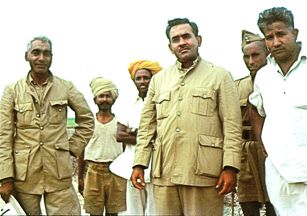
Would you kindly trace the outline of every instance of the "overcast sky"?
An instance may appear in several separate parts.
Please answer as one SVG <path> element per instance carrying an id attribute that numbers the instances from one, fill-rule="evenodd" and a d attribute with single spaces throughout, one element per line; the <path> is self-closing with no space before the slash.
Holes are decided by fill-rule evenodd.
<path id="1" fill-rule="evenodd" d="M 284 6 L 290 9 L 294 14 L 296 27 L 300 30 L 299 39 L 306 40 L 306 4 L 304 0 L 212 0 L 108 0 L 1 0 L 0 5 L 1 35 L 0 39 L 0 69 L 2 75 L 0 81 L 0 92 L 2 96 L 4 86 L 26 75 L 29 69 L 29 64 L 23 60 L 27 42 L 36 35 L 45 35 L 53 41 L 53 63 L 50 69 L 54 74 L 73 82 L 84 94 L 94 112 L 98 111 L 93 102 L 89 84 L 94 77 L 101 76 L 111 79 L 118 85 L 120 93 L 115 110 L 120 110 L 128 99 L 134 100 L 136 92 L 127 70 L 128 65 L 136 59 L 147 59 L 160 62 L 162 67 L 167 67 L 175 62 L 175 58 L 169 51 L 165 34 L 167 21 L 176 17 L 186 17 L 198 24 L 200 34 L 204 38 L 199 54 L 206 59 L 223 67 L 232 72 L 234 78 L 240 78 L 248 73 L 242 60 L 241 47 L 241 30 L 245 29 L 260 34 L 256 24 L 259 12 L 274 6 Z"/>

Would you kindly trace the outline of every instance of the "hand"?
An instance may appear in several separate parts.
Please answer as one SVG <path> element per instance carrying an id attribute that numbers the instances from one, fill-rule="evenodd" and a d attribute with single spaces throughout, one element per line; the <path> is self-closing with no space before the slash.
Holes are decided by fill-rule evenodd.
<path id="1" fill-rule="evenodd" d="M 84 179 L 82 178 L 78 178 L 78 189 L 79 193 L 83 196 L 84 188 Z"/>
<path id="2" fill-rule="evenodd" d="M 1 183 L 0 192 L 2 198 L 7 204 L 9 201 L 10 195 L 11 195 L 14 189 L 14 185 L 13 181 L 6 181 L 8 182 Z"/>
<path id="3" fill-rule="evenodd" d="M 140 190 L 144 189 L 145 185 L 144 176 L 144 167 L 142 166 L 138 166 L 138 165 L 134 167 L 133 170 L 131 177 L 132 178 L 130 178 L 134 187 Z"/>
<path id="4" fill-rule="evenodd" d="M 235 190 L 235 188 L 237 180 L 237 173 L 236 169 L 231 167 L 228 167 L 224 169 L 221 174 L 217 184 L 216 187 L 219 191 L 218 194 L 220 195 L 224 195 L 231 192 Z"/>

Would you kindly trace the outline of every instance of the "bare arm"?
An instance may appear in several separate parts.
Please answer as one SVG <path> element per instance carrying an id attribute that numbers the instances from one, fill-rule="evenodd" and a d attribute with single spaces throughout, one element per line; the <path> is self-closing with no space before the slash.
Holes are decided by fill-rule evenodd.
<path id="1" fill-rule="evenodd" d="M 256 139 L 260 145 L 266 156 L 267 154 L 261 138 L 263 126 L 265 118 L 259 115 L 257 108 L 252 105 L 250 107 L 249 105 L 249 110 L 248 110 L 252 127 L 252 129 L 255 135 Z"/>
<path id="2" fill-rule="evenodd" d="M 81 195 L 83 195 L 84 185 L 84 177 L 85 167 L 84 154 L 84 150 L 78 158 L 78 190 Z"/>
<path id="3" fill-rule="evenodd" d="M 117 124 L 117 129 L 116 138 L 118 142 L 120 142 L 135 145 L 136 143 L 136 139 L 137 131 L 132 131 L 131 128 L 129 128 L 126 126 L 120 123 Z"/>

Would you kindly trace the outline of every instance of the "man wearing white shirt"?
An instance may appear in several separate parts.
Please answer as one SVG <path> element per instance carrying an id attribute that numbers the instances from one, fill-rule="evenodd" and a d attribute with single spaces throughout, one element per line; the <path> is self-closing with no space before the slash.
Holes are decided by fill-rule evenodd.
<path id="1" fill-rule="evenodd" d="M 146 186 L 144 190 L 139 190 L 133 187 L 130 178 L 132 171 L 132 167 L 134 156 L 136 140 L 137 130 L 140 120 L 144 102 L 152 76 L 162 69 L 158 63 L 146 60 L 136 60 L 129 65 L 128 70 L 133 81 L 138 91 L 138 96 L 135 102 L 129 110 L 129 115 L 127 115 L 123 118 L 118 119 L 119 122 L 117 132 L 117 141 L 122 142 L 126 144 L 125 152 L 112 163 L 110 168 L 112 172 L 127 179 L 127 191 L 126 196 L 127 206 L 126 215 L 155 215 L 154 201 L 153 196 L 153 186 L 150 180 L 151 167 L 149 166 L 145 173 L 145 178 Z"/>
<path id="2" fill-rule="evenodd" d="M 250 97 L 250 101 L 257 109 L 259 114 L 263 117 L 261 122 L 255 128 L 259 135 L 268 155 L 266 162 L 266 183 L 269 197 L 278 215 L 305 215 L 307 211 L 307 111 L 307 74 L 306 53 L 303 49 L 302 43 L 297 42 L 298 29 L 294 28 L 294 21 L 292 12 L 284 7 L 278 7 L 265 10 L 259 14 L 258 25 L 265 38 L 266 45 L 271 54 L 268 58 L 268 64 L 258 72 L 255 80 L 254 91 Z"/>

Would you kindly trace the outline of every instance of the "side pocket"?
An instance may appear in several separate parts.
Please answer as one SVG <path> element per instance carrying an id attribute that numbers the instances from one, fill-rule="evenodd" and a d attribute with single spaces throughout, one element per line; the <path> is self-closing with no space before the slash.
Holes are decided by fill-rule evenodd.
<path id="1" fill-rule="evenodd" d="M 200 135 L 199 138 L 199 145 L 197 154 L 196 169 L 195 174 L 198 175 L 202 175 L 212 177 L 219 177 L 222 170 L 223 156 L 223 141 L 221 138 L 210 136 Z"/>
<path id="2" fill-rule="evenodd" d="M 30 147 L 29 147 L 25 149 L 17 149 L 14 151 L 15 169 L 15 179 L 19 181 L 25 181 L 27 174 L 28 165 L 30 152 Z"/>
<path id="3" fill-rule="evenodd" d="M 67 142 L 63 142 L 65 143 L 56 143 L 55 146 L 55 154 L 57 163 L 58 177 L 60 179 L 70 178 L 72 176 L 73 172 L 72 162 L 71 157 L 69 150 L 69 143 Z"/>
<path id="4" fill-rule="evenodd" d="M 160 178 L 161 176 L 162 158 L 162 149 L 161 142 L 160 142 L 157 140 L 153 147 L 153 151 L 152 166 L 151 173 L 152 171 L 152 177 L 155 178 Z"/>

